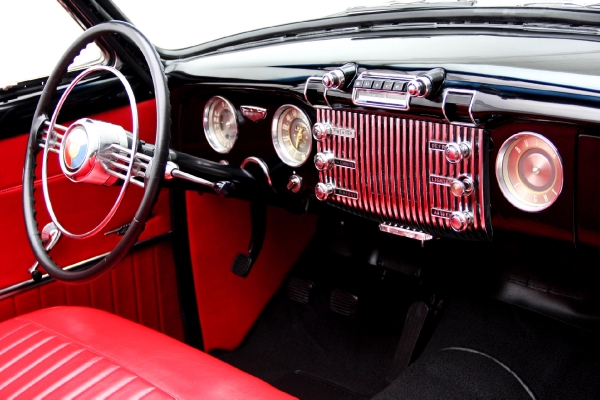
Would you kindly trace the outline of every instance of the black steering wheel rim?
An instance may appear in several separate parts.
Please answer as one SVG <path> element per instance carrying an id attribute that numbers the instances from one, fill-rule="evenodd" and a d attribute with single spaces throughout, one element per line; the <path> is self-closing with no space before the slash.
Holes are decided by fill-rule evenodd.
<path id="1" fill-rule="evenodd" d="M 169 92 L 163 66 L 154 46 L 139 30 L 129 23 L 118 21 L 113 21 L 97 25 L 85 31 L 65 52 L 50 75 L 38 103 L 33 119 L 27 146 L 23 175 L 23 204 L 26 229 L 29 242 L 36 258 L 49 275 L 58 281 L 83 283 L 89 281 L 113 268 L 126 255 L 137 240 L 142 231 L 159 194 L 168 156 L 170 137 L 170 113 Z M 154 158 L 146 173 L 144 181 L 145 191 L 137 211 L 129 227 L 117 245 L 100 261 L 87 269 L 74 271 L 65 271 L 53 261 L 46 251 L 42 243 L 36 218 L 34 192 L 36 157 L 40 150 L 38 142 L 43 130 L 44 124 L 52 113 L 52 100 L 60 82 L 72 61 L 86 45 L 102 36 L 115 33 L 120 34 L 138 47 L 146 59 L 152 78 L 156 102 L 157 124 Z"/>

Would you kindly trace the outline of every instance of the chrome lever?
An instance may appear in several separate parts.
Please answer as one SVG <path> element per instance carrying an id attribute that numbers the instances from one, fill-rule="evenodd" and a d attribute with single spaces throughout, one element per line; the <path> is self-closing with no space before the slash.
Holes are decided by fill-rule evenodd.
<path id="1" fill-rule="evenodd" d="M 225 197 L 229 196 L 235 188 L 233 183 L 229 181 L 224 181 L 212 182 L 207 180 L 187 173 L 180 170 L 178 165 L 171 161 L 168 161 L 166 165 L 165 174 L 165 180 L 172 180 L 176 178 L 185 180 L 208 187 L 212 188 L 215 192 Z"/>
<path id="2" fill-rule="evenodd" d="M 45 246 L 46 251 L 49 252 L 57 243 L 61 236 L 61 233 L 53 222 L 51 222 L 45 225 L 41 233 L 41 238 L 42 242 Z M 39 282 L 42 278 L 42 273 L 38 270 L 39 264 L 37 260 L 28 270 L 28 272 L 31 276 L 34 281 Z"/>

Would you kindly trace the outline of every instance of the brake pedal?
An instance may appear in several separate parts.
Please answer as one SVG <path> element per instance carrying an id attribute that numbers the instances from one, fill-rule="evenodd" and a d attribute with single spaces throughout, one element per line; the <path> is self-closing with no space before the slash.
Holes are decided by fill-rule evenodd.
<path id="1" fill-rule="evenodd" d="M 311 297 L 311 293 L 315 285 L 312 281 L 295 277 L 293 277 L 288 280 L 286 290 L 287 295 L 289 299 L 297 302 L 303 304 L 308 304 Z"/>

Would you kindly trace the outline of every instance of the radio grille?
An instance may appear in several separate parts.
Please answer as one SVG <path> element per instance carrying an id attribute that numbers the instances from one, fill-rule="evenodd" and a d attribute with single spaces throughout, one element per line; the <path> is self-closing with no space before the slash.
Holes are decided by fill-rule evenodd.
<path id="1" fill-rule="evenodd" d="M 330 201 L 342 208 L 364 214 L 385 224 L 396 225 L 438 235 L 477 239 L 491 236 L 486 202 L 487 158 L 485 131 L 477 128 L 405 118 L 325 109 L 317 109 L 318 122 L 327 123 L 345 133 L 331 135 L 316 145 L 319 152 L 332 152 L 335 158 L 335 167 L 320 172 L 320 182 L 334 184 L 336 190 Z M 472 150 L 470 156 L 455 164 L 447 161 L 443 151 L 443 145 L 453 143 L 469 143 Z M 464 233 L 455 233 L 447 214 L 455 211 L 462 211 L 472 215 L 472 222 Z M 474 182 L 471 195 L 459 197 L 452 194 L 449 187 L 452 180 L 461 176 L 467 176 Z M 348 130 L 354 130 L 353 135 L 347 134 Z"/>

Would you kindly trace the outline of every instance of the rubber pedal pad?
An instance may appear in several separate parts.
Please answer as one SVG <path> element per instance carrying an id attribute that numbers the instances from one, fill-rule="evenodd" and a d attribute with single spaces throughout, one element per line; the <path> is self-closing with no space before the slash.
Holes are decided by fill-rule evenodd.
<path id="1" fill-rule="evenodd" d="M 311 294 L 315 286 L 314 282 L 308 280 L 295 277 L 291 277 L 287 282 L 286 293 L 289 299 L 302 304 L 308 304 L 311 298 Z"/>
<path id="2" fill-rule="evenodd" d="M 352 315 L 356 313 L 358 309 L 358 296 L 355 295 L 345 290 L 339 288 L 332 290 L 330 298 L 330 307 L 331 311 L 347 316 Z"/>

